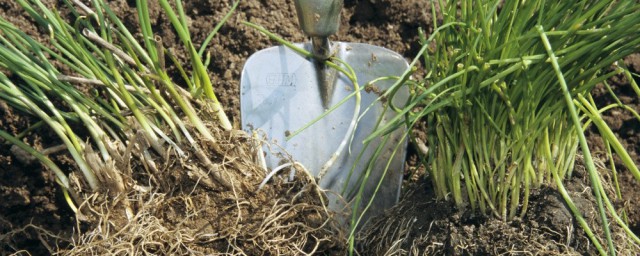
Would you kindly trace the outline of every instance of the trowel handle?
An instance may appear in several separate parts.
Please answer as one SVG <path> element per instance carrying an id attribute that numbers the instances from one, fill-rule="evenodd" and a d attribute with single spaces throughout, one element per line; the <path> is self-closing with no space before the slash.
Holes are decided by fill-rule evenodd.
<path id="1" fill-rule="evenodd" d="M 343 0 L 295 0 L 295 4 L 299 21 L 302 29 L 308 36 L 315 37 L 328 37 L 334 34 L 338 31 L 340 20 L 340 13 L 343 6 Z"/>
<path id="2" fill-rule="evenodd" d="M 336 33 L 338 30 L 340 22 L 340 13 L 343 6 L 343 0 L 295 0 L 295 4 L 300 25 L 303 31 L 312 38 L 314 56 L 319 59 L 327 59 L 330 54 L 330 49 L 328 37 Z"/>

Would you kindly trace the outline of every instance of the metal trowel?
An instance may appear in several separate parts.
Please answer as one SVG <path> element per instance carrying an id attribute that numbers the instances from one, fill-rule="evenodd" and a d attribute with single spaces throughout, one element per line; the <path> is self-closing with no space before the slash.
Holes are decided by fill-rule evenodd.
<path id="1" fill-rule="evenodd" d="M 363 216 L 362 221 L 379 214 L 396 204 L 399 198 L 405 157 L 406 142 L 402 138 L 405 129 L 398 129 L 389 135 L 388 141 L 381 149 L 377 149 L 382 142 L 382 138 L 376 138 L 366 148 L 363 142 L 371 133 L 380 118 L 380 128 L 389 120 L 395 117 L 396 113 L 383 106 L 390 100 L 397 106 L 404 106 L 409 96 L 407 88 L 402 86 L 392 99 L 375 100 L 396 81 L 388 80 L 377 82 L 367 90 L 362 90 L 358 122 L 352 136 L 346 136 L 349 144 L 331 164 L 327 164 L 344 140 L 354 116 L 357 101 L 352 95 L 345 103 L 334 109 L 327 115 L 288 140 L 290 134 L 302 128 L 355 92 L 353 84 L 345 75 L 322 63 L 333 56 L 342 60 L 352 67 L 361 85 L 380 77 L 402 75 L 409 65 L 400 54 L 384 48 L 363 43 L 331 42 L 327 39 L 338 31 L 342 0 L 296 0 L 295 4 L 300 24 L 304 32 L 311 38 L 310 42 L 295 45 L 313 53 L 313 57 L 307 58 L 284 46 L 271 47 L 255 53 L 247 60 L 241 75 L 241 112 L 243 129 L 250 132 L 255 131 L 266 135 L 269 142 L 278 146 L 265 146 L 267 167 L 273 169 L 292 159 L 301 164 L 315 177 L 319 179 L 319 185 L 329 191 L 329 208 L 338 211 L 345 211 L 353 208 L 364 177 L 367 176 L 356 213 L 360 215 L 373 197 L 371 204 Z M 372 167 L 367 174 L 367 165 Z M 323 175 L 319 176 L 324 167 Z"/>

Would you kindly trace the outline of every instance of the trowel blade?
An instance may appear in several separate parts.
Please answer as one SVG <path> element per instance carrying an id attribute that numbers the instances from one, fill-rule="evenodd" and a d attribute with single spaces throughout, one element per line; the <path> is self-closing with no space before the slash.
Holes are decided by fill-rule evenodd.
<path id="1" fill-rule="evenodd" d="M 267 136 L 269 142 L 277 144 L 281 147 L 270 147 L 270 152 L 265 146 L 267 166 L 271 169 L 283 164 L 283 156 L 288 156 L 304 165 L 314 176 L 318 175 L 322 167 L 332 156 L 344 138 L 353 117 L 356 100 L 353 96 L 348 101 L 320 120 L 289 140 L 285 137 L 306 125 L 326 111 L 318 88 L 319 82 L 317 68 L 313 60 L 305 58 L 284 46 L 277 46 L 262 50 L 250 56 L 243 69 L 241 79 L 241 112 L 243 129 L 249 131 L 257 130 Z M 363 142 L 372 132 L 381 114 L 385 113 L 381 126 L 397 114 L 383 107 L 384 101 L 378 101 L 370 108 L 382 92 L 394 84 L 392 79 L 375 83 L 374 90 L 362 90 L 360 115 L 365 114 L 360 119 L 349 150 L 345 150 L 320 181 L 320 186 L 333 192 L 329 194 L 329 207 L 338 211 L 345 210 L 344 202 L 352 203 L 355 193 L 360 187 L 359 178 L 363 176 L 368 162 L 372 157 L 381 140 L 376 138 L 366 149 Z M 359 212 L 366 206 L 374 193 L 380 179 L 384 178 L 370 208 L 365 214 L 364 219 L 377 215 L 396 204 L 399 197 L 404 166 L 406 142 L 402 140 L 405 130 L 401 128 L 393 132 L 380 154 L 375 160 L 374 167 L 364 188 L 363 198 Z M 374 79 L 386 76 L 399 76 L 408 68 L 408 64 L 401 55 L 384 48 L 365 44 L 355 43 L 333 42 L 337 57 L 343 60 L 353 68 L 361 86 Z M 329 106 L 333 106 L 354 92 L 353 83 L 343 74 L 338 73 Z M 392 100 L 395 106 L 404 106 L 409 96 L 408 89 L 403 86 Z M 297 44 L 297 46 L 310 50 L 310 44 Z M 402 144 L 395 153 L 393 153 L 398 143 Z M 385 175 L 387 161 L 391 162 Z M 353 167 L 353 173 L 349 179 L 349 173 Z M 342 194 L 342 199 L 334 194 Z M 364 149 L 363 156 L 359 156 Z"/>

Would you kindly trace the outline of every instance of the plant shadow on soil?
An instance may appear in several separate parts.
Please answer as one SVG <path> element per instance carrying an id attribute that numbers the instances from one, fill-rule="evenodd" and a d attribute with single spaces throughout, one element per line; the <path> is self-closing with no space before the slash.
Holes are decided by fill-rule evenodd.
<path id="1" fill-rule="evenodd" d="M 562 254 L 592 254 L 594 249 L 576 224 L 558 193 L 552 188 L 543 188 L 533 193 L 526 218 L 507 222 L 458 210 L 450 203 L 436 200 L 429 183 L 414 177 L 418 166 L 415 154 L 408 154 L 404 201 L 384 215 L 371 221 L 359 237 L 359 251 L 361 255 L 382 255 L 393 252 L 440 254 L 497 254 L 501 253 Z M 259 179 L 246 179 L 246 190 L 236 193 L 200 187 L 194 191 L 195 182 L 184 174 L 174 172 L 174 176 L 168 175 L 166 185 L 170 187 L 157 194 L 147 193 L 137 198 L 139 204 L 135 205 L 137 220 L 146 222 L 147 227 L 173 227 L 162 232 L 180 235 L 215 234 L 226 239 L 217 240 L 205 236 L 191 237 L 201 253 L 233 251 L 229 246 L 232 239 L 250 255 L 260 255 L 268 251 L 250 231 L 260 229 L 266 223 L 264 217 L 279 211 L 285 215 L 284 222 L 306 223 L 313 227 L 324 226 L 320 200 L 304 182 L 290 183 L 278 179 L 258 196 L 255 190 Z M 0 140 L 0 255 L 15 253 L 21 254 L 44 255 L 59 248 L 69 250 L 71 238 L 79 239 L 77 233 L 105 225 L 86 216 L 78 219 L 68 207 L 52 173 L 34 162 L 19 158 L 19 153 Z M 239 125 L 239 77 L 243 63 L 251 53 L 275 44 L 264 36 L 240 24 L 243 19 L 259 24 L 291 41 L 299 42 L 306 39 L 298 27 L 292 1 L 243 1 L 234 15 L 213 40 L 210 46 L 211 59 L 209 70 L 219 97 L 228 114 Z M 431 14 L 427 1 L 360 0 L 347 2 L 337 40 L 368 43 L 389 48 L 411 59 L 417 51 L 417 27 L 423 27 L 430 33 Z M 191 19 L 191 32 L 194 42 L 202 42 L 216 21 L 220 20 L 230 8 L 231 1 L 185 0 L 185 11 Z M 609 123 L 619 124 L 612 127 L 638 164 L 639 158 L 640 125 L 630 112 L 618 111 L 607 115 Z M 640 190 L 630 173 L 617 164 L 624 198 L 617 203 L 626 209 L 634 232 L 640 233 Z M 154 31 L 161 36 L 166 47 L 173 50 L 181 63 L 187 63 L 186 55 L 166 18 L 156 4 L 151 7 Z M 36 38 L 44 40 L 47 34 L 35 27 L 16 2 L 4 0 L 0 2 L 0 15 Z M 595 213 L 587 178 L 583 171 L 578 170 L 567 186 L 585 215 L 593 222 Z M 12 109 L 0 100 L 0 128 L 16 135 L 34 124 L 34 120 Z M 135 29 L 137 23 L 135 1 L 112 1 L 113 9 L 129 28 Z M 43 149 L 60 143 L 54 134 L 44 128 L 38 128 L 23 140 L 38 149 Z M 623 102 L 640 112 L 640 103 L 623 78 L 613 82 L 615 90 Z M 327 254 L 341 254 L 343 250 L 336 239 L 327 238 L 318 251 Z M 69 173 L 75 169 L 73 161 L 61 152 L 50 156 Z M 590 131 L 589 139 L 597 155 L 605 150 L 595 131 Z M 92 198 L 97 202 L 94 211 L 108 211 L 115 203 L 109 204 L 105 198 Z M 318 233 L 302 233 L 318 238 L 336 235 L 330 224 Z M 632 71 L 640 72 L 640 58 L 636 54 L 626 60 Z M 247 140 L 223 133 L 221 137 L 229 139 L 229 146 L 246 144 Z M 596 92 L 598 104 L 612 103 L 603 89 L 599 88 Z M 295 196 L 307 190 L 305 204 L 294 204 Z M 163 246 L 171 245 L 166 236 L 158 235 L 155 239 Z M 182 79 L 177 70 L 169 68 L 177 84 Z M 62 7 L 62 1 L 46 0 L 46 5 Z M 130 233 L 149 231 L 144 229 L 134 230 L 129 226 Z M 283 234 L 293 234 L 302 230 L 288 230 Z M 313 246 L 312 242 L 303 241 L 303 246 Z M 146 249 L 162 251 L 154 245 Z M 253 216 L 244 218 L 239 223 L 238 216 Z"/>

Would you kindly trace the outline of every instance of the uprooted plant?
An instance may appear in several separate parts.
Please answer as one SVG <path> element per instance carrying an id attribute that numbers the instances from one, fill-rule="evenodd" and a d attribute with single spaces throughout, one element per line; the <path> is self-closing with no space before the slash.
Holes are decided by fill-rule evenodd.
<path id="1" fill-rule="evenodd" d="M 192 41 L 181 1 L 160 0 L 159 4 L 170 21 L 187 53 L 191 70 L 184 67 L 170 49 L 164 49 L 162 39 L 153 35 L 147 0 L 136 0 L 140 34 L 130 31 L 103 0 L 94 0 L 90 8 L 79 1 L 71 0 L 65 2 L 75 20 L 70 23 L 38 0 L 17 1 L 48 35 L 48 42 L 37 41 L 5 20 L 0 18 L 0 99 L 19 111 L 36 117 L 41 122 L 33 127 L 46 127 L 55 133 L 76 164 L 81 175 L 64 171 L 44 154 L 20 140 L 37 128 L 15 136 L 0 130 L 0 137 L 34 157 L 56 174 L 56 179 L 64 191 L 69 205 L 81 220 L 93 219 L 97 229 L 78 239 L 88 246 L 75 245 L 74 254 L 94 253 L 103 254 L 126 250 L 132 254 L 139 252 L 171 254 L 204 253 L 189 247 L 226 240 L 222 253 L 253 254 L 245 248 L 277 252 L 313 252 L 327 249 L 337 236 L 328 228 L 330 213 L 320 204 L 322 195 L 313 182 L 298 182 L 261 192 L 270 195 L 258 197 L 255 190 L 266 172 L 252 159 L 259 153 L 251 137 L 234 130 L 217 99 L 207 71 L 204 53 L 208 43 L 225 20 L 220 22 L 198 50 Z M 207 220 L 194 226 L 184 223 L 215 209 L 229 213 L 208 216 L 222 220 L 234 215 L 230 222 L 239 225 L 246 220 L 254 220 L 246 228 L 218 227 L 228 231 L 220 232 Z M 161 212 L 156 207 L 186 209 L 172 219 L 168 216 L 159 222 Z M 180 86 L 173 80 L 165 65 L 175 66 L 184 84 Z M 176 226 L 172 229 L 161 224 L 173 221 Z M 199 194 L 194 191 L 203 188 L 212 194 Z M 218 205 L 229 199 L 231 206 Z M 296 189 L 286 187 L 309 183 Z M 237 1 L 225 19 L 237 8 Z M 313 223 L 306 221 L 305 217 L 313 216 Z M 181 195 L 164 200 L 174 193 Z M 283 198 L 273 202 L 268 199 Z"/>

